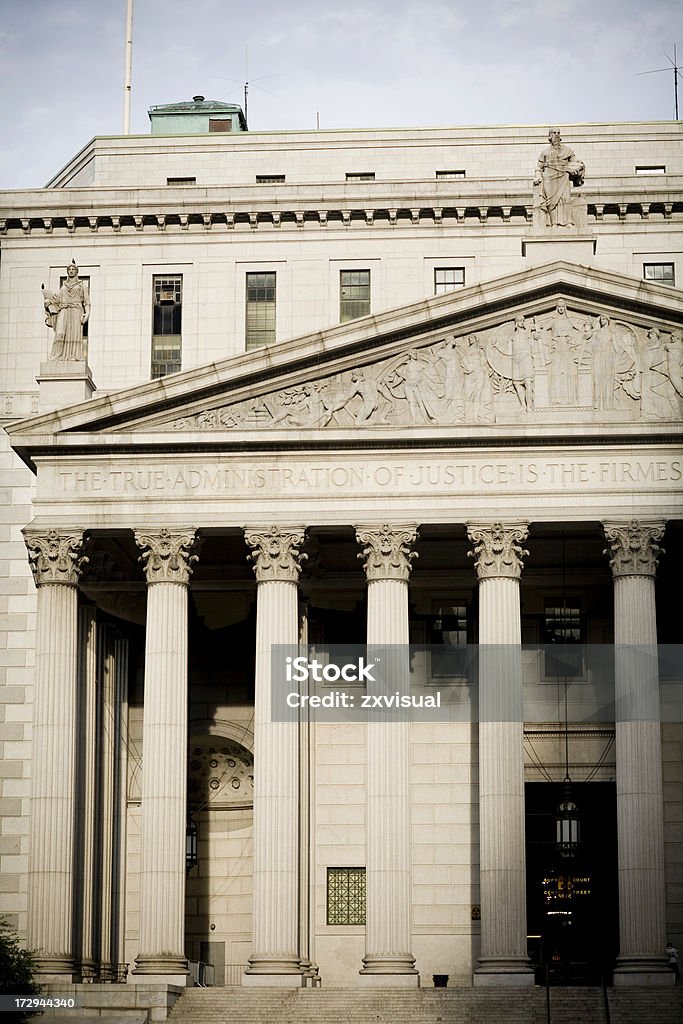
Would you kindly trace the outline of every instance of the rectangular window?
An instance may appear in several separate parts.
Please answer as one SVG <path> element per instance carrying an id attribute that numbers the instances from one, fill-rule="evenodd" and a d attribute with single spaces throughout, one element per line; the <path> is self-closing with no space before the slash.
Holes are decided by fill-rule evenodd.
<path id="1" fill-rule="evenodd" d="M 465 178 L 466 174 L 465 170 L 443 170 L 439 171 L 436 171 L 436 178 L 440 180 L 442 179 L 446 180 L 459 179 Z"/>
<path id="2" fill-rule="evenodd" d="M 579 646 L 572 651 L 571 645 L 581 645 L 582 635 L 581 613 L 579 605 L 570 605 L 564 602 L 546 602 L 543 626 L 543 643 L 545 647 L 545 676 L 553 678 L 575 678 L 582 674 L 582 653 Z"/>
<path id="3" fill-rule="evenodd" d="M 464 286 L 465 282 L 465 268 L 461 267 L 434 268 L 434 294 L 439 295 Z"/>
<path id="4" fill-rule="evenodd" d="M 635 171 L 636 175 L 660 175 L 666 173 L 666 169 L 665 165 L 653 165 L 647 166 L 636 166 Z"/>
<path id="5" fill-rule="evenodd" d="M 674 263 L 647 263 L 643 265 L 643 276 L 645 280 L 671 286 L 675 285 Z"/>
<path id="6" fill-rule="evenodd" d="M 366 925 L 366 867 L 327 867 L 327 925 Z"/>
<path id="7" fill-rule="evenodd" d="M 276 337 L 276 272 L 271 272 L 246 273 L 246 320 L 245 341 L 247 350 L 274 344 Z"/>
<path id="8" fill-rule="evenodd" d="M 232 129 L 232 118 L 213 118 L 209 117 L 209 132 L 230 132 Z"/>
<path id="9" fill-rule="evenodd" d="M 437 649 L 432 650 L 431 678 L 458 677 L 466 674 L 465 662 L 467 639 L 467 606 L 463 604 L 444 604 L 435 607 L 429 630 L 429 643 L 434 649 L 443 646 L 443 653 Z"/>
<path id="10" fill-rule="evenodd" d="M 371 314 L 370 270 L 341 270 L 340 275 L 340 322 L 345 322 Z"/>
<path id="11" fill-rule="evenodd" d="M 346 182 L 359 181 L 370 181 L 375 180 L 375 172 L 346 172 Z"/>
<path id="12" fill-rule="evenodd" d="M 268 184 L 285 183 L 286 178 L 284 174 L 272 174 L 268 175 L 256 175 L 256 183 L 263 184 Z"/>
<path id="13" fill-rule="evenodd" d="M 180 371 L 181 367 L 182 299 L 182 275 L 154 275 L 153 280 L 153 323 L 151 369 L 152 379 Z"/>
<path id="14" fill-rule="evenodd" d="M 167 177 L 167 185 L 171 186 L 190 185 L 196 185 L 196 177 Z"/>

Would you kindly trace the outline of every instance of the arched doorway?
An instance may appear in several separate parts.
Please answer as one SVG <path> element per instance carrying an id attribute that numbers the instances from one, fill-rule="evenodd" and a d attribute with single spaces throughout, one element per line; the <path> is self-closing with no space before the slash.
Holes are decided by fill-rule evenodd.
<path id="1" fill-rule="evenodd" d="M 213 965 L 213 981 L 214 985 L 238 984 L 251 949 L 253 877 L 253 754 L 244 744 L 228 736 L 206 731 L 192 733 L 189 743 L 188 778 L 188 810 L 198 828 L 197 865 L 188 872 L 186 887 L 186 916 L 185 921 L 186 953 L 189 959 Z"/>

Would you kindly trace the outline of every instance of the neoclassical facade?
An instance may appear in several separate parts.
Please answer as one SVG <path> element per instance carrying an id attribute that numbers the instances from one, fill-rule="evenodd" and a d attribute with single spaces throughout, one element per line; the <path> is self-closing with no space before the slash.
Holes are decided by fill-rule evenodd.
<path id="1" fill-rule="evenodd" d="M 179 215 L 160 213 L 160 185 L 125 181 L 116 199 L 97 175 L 111 172 L 121 140 L 97 140 L 45 191 L 9 197 L 0 284 L 10 295 L 5 359 L 24 382 L 5 398 L 12 505 L 8 537 L 3 873 L 14 879 L 2 900 L 51 983 L 94 979 L 166 986 L 187 984 L 189 962 L 212 965 L 216 985 L 428 986 L 444 974 L 456 985 L 532 985 L 546 964 L 558 980 L 594 982 L 606 966 L 615 985 L 669 985 L 664 944 L 682 940 L 681 743 L 678 589 L 682 558 L 683 296 L 675 284 L 681 177 L 668 166 L 679 126 L 577 126 L 564 131 L 586 171 L 585 191 L 562 199 L 576 223 L 552 223 L 550 186 L 531 181 L 545 133 L 501 131 L 501 162 L 524 156 L 524 183 L 485 179 L 483 133 L 406 133 L 409 158 L 453 176 L 409 183 L 377 178 L 326 184 L 325 142 L 357 173 L 399 141 L 386 133 L 349 133 L 307 140 L 251 136 L 129 141 L 154 171 L 165 153 L 175 181 L 181 160 L 197 171 L 231 152 L 237 176 L 284 166 L 286 182 L 258 182 L 249 200 L 270 196 L 272 219 L 241 214 L 247 181 L 166 193 Z M 332 720 L 302 708 L 294 722 L 274 714 L 273 648 L 284 644 L 318 652 L 336 644 L 411 646 L 411 669 L 450 693 L 450 711 L 432 719 Z M 91 311 L 81 359 L 60 359 L 48 328 L 25 328 L 27 286 L 48 279 L 53 297 L 71 257 L 86 283 Z M 319 160 L 327 213 L 310 220 L 302 148 Z M 569 781 L 580 833 L 562 847 L 558 818 L 574 821 L 562 788 Z M 225 352 L 219 357 L 216 303 L 226 298 Z M 558 670 L 548 650 L 581 652 Z M 591 659 L 608 650 L 612 668 L 602 675 Z M 451 168 L 470 160 L 479 173 L 458 178 Z M 197 831 L 197 863 L 187 861 L 187 842 Z M 170 350 L 178 372 L 155 372 Z M 591 160 L 605 165 L 590 193 Z M 82 224 L 85 195 L 99 211 Z M 273 343 L 253 342 L 275 324 Z"/>

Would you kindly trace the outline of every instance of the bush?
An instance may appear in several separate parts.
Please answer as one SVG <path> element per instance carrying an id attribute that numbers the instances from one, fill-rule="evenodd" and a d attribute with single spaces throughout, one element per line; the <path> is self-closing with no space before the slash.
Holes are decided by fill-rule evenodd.
<path id="1" fill-rule="evenodd" d="M 34 965 L 32 954 L 20 946 L 16 935 L 6 919 L 0 917 L 0 995 L 11 995 L 24 996 L 35 995 L 39 994 L 39 988 L 33 979 Z M 10 1012 L 2 1015 L 2 1024 L 9 1024 L 26 1020 L 27 1014 Z"/>

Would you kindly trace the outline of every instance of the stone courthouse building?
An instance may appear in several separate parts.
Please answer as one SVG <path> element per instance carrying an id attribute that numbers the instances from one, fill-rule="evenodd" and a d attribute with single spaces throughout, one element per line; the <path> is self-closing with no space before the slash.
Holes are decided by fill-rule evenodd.
<path id="1" fill-rule="evenodd" d="M 0 195 L 0 412 L 3 416 L 2 619 L 0 908 L 36 952 L 44 980 L 178 985 L 210 963 L 215 985 L 429 986 L 532 985 L 535 979 L 595 983 L 606 970 L 616 985 L 671 984 L 664 944 L 683 944 L 683 752 L 680 585 L 683 562 L 683 154 L 680 123 L 573 124 L 549 135 L 547 126 L 249 133 L 238 108 L 196 99 L 152 110 L 149 136 L 95 137 L 43 188 Z M 271 715 L 271 645 L 405 645 L 428 693 L 444 692 L 444 712 L 387 721 L 301 710 L 296 723 Z"/>

